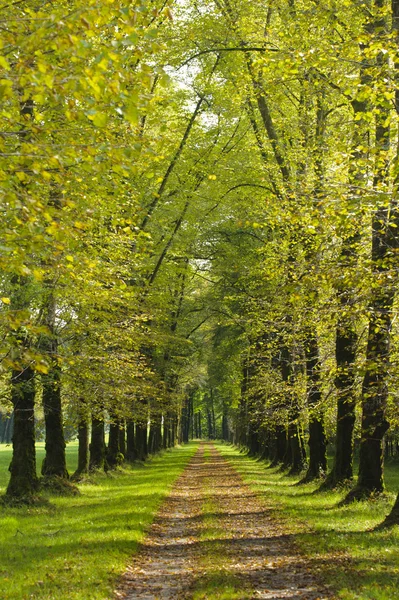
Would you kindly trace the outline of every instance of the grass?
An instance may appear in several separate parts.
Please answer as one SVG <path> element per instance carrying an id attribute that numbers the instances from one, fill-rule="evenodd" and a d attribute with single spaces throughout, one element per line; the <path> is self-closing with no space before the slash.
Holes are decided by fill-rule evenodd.
<path id="1" fill-rule="evenodd" d="M 300 550 L 311 558 L 316 569 L 342 600 L 390 600 L 399 599 L 399 526 L 387 531 L 369 531 L 383 520 L 389 512 L 399 488 L 399 465 L 387 465 L 385 470 L 387 489 L 386 497 L 360 502 L 338 509 L 337 504 L 345 496 L 344 492 L 332 492 L 314 493 L 317 489 L 317 484 L 296 485 L 298 478 L 287 476 L 275 469 L 267 468 L 266 464 L 241 453 L 238 449 L 227 445 L 217 444 L 218 449 L 242 475 L 245 482 L 261 495 L 279 519 L 285 523 Z"/>
<path id="2" fill-rule="evenodd" d="M 11 460 L 12 452 L 11 445 L 0 444 L 0 494 L 4 493 L 6 487 L 9 479 L 9 473 L 8 468 Z M 67 444 L 66 449 L 67 464 L 69 472 L 72 473 L 76 470 L 78 459 L 78 442 L 74 442 Z M 36 443 L 36 453 L 37 473 L 40 475 L 41 466 L 45 455 L 45 446 L 44 442 Z"/>
<path id="3" fill-rule="evenodd" d="M 23 600 L 33 598 L 39 600 L 104 600 L 110 598 L 118 578 L 124 570 L 132 554 L 136 551 L 160 504 L 196 449 L 197 444 L 189 444 L 155 457 L 145 464 L 128 467 L 110 475 L 98 474 L 79 486 L 82 495 L 71 498 L 52 497 L 50 506 L 0 509 L 0 580 L 1 600 Z M 7 470 L 11 454 L 10 448 L 0 447 L 0 493 L 3 493 L 8 479 Z M 68 466 L 71 472 L 76 464 L 77 445 L 72 443 L 68 448 Z M 44 449 L 39 444 L 38 455 Z"/>

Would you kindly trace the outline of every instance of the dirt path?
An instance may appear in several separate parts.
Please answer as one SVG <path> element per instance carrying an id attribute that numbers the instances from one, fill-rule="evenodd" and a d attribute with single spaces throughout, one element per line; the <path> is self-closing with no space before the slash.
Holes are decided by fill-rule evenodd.
<path id="1" fill-rule="evenodd" d="M 242 480 L 239 474 L 220 455 L 210 443 L 201 446 L 182 475 L 178 480 L 172 493 L 164 503 L 140 551 L 134 558 L 123 578 L 116 596 L 125 600 L 144 599 L 218 599 L 319 600 L 332 599 L 331 595 L 312 575 L 309 563 L 297 552 L 291 539 L 271 516 L 260 500 Z"/>

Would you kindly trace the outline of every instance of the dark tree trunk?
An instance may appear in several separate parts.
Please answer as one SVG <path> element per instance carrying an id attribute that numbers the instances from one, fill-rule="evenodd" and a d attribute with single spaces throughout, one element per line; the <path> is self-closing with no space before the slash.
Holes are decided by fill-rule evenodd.
<path id="1" fill-rule="evenodd" d="M 11 378 L 11 399 L 14 409 L 13 454 L 9 470 L 11 475 L 6 492 L 7 499 L 32 499 L 38 488 L 38 481 L 36 469 L 35 436 L 35 423 L 34 419 L 35 391 L 34 371 L 28 363 L 12 371 Z M 19 275 L 14 275 L 11 280 L 14 287 L 11 308 L 15 310 L 29 310 L 30 304 L 29 286 L 27 278 Z M 18 135 L 21 141 L 29 142 L 31 138 L 31 125 L 34 119 L 34 103 L 31 97 L 22 100 L 22 92 L 20 88 L 20 102 L 19 111 L 23 125 Z M 31 342 L 25 333 L 19 329 L 16 336 L 21 348 L 28 348 Z M 24 199 L 21 199 L 21 206 L 24 206 Z"/>
<path id="2" fill-rule="evenodd" d="M 354 430 L 356 418 L 355 382 L 356 378 L 355 363 L 358 340 L 358 335 L 356 330 L 357 312 L 357 292 L 347 281 L 356 270 L 359 250 L 358 246 L 361 241 L 361 225 L 349 235 L 344 235 L 340 258 L 340 262 L 343 275 L 337 287 L 338 300 L 340 305 L 340 315 L 337 323 L 335 352 L 337 367 L 337 375 L 335 381 L 338 394 L 337 409 L 336 449 L 333 467 L 323 487 L 333 487 L 343 484 L 353 479 Z M 367 111 L 369 100 L 359 100 L 355 98 L 352 102 L 352 108 L 357 126 L 354 131 L 353 137 L 349 176 L 350 187 L 350 203 L 353 204 L 353 200 L 364 187 L 365 181 L 364 166 L 365 156 L 363 148 L 368 146 L 369 125 L 364 119 L 364 115 Z M 367 72 L 367 60 L 364 56 L 360 69 L 360 81 L 362 86 L 370 85 L 370 77 Z M 363 55 L 365 48 L 361 43 L 360 50 Z M 369 24 L 364 27 L 366 36 Z"/>
<path id="3" fill-rule="evenodd" d="M 227 411 L 226 407 L 223 407 L 222 424 L 222 438 L 225 442 L 229 440 L 229 427 L 228 420 Z"/>
<path id="4" fill-rule="evenodd" d="M 212 424 L 213 426 L 212 415 L 210 410 L 208 407 L 207 412 L 208 430 L 208 438 L 212 440 L 213 439 L 214 439 L 213 429 Z"/>
<path id="5" fill-rule="evenodd" d="M 299 419 L 300 415 L 299 406 L 299 402 L 295 392 L 292 387 L 294 382 L 295 372 L 295 366 L 293 354 L 285 345 L 281 351 L 281 355 L 279 359 L 279 363 L 283 379 L 286 382 L 288 390 L 286 404 L 289 408 L 289 419 L 287 431 L 287 444 L 286 451 L 282 465 L 282 468 L 290 468 L 290 474 L 298 474 L 302 472 L 306 466 L 306 456 L 303 449 L 304 447 L 301 437 L 302 433 L 299 427 Z"/>
<path id="6" fill-rule="evenodd" d="M 287 431 L 285 426 L 280 424 L 276 426 L 274 437 L 274 450 L 271 462 L 270 467 L 274 467 L 284 462 L 287 448 Z"/>
<path id="7" fill-rule="evenodd" d="M 147 459 L 148 455 L 147 424 L 148 423 L 138 422 L 136 424 L 136 445 L 137 455 L 138 459 L 143 461 Z"/>
<path id="8" fill-rule="evenodd" d="M 213 396 L 212 399 L 212 423 L 213 435 L 213 439 L 216 439 L 217 435 L 216 424 L 215 414 Z"/>
<path id="9" fill-rule="evenodd" d="M 126 459 L 129 461 L 133 461 L 137 459 L 138 455 L 136 447 L 135 432 L 135 424 L 132 420 L 128 420 L 126 430 Z"/>
<path id="10" fill-rule="evenodd" d="M 81 418 L 78 425 L 78 464 L 77 469 L 74 475 L 77 476 L 88 472 L 89 468 L 89 428 L 87 418 Z"/>
<path id="11" fill-rule="evenodd" d="M 119 423 L 118 419 L 114 419 L 114 421 L 110 424 L 108 445 L 106 457 L 109 467 L 114 468 L 119 465 L 122 461 L 122 457 L 120 452 L 119 439 L 120 432 Z"/>
<path id="12" fill-rule="evenodd" d="M 189 434 L 188 421 L 188 396 L 186 396 L 183 403 L 181 417 L 181 439 L 183 443 L 187 443 L 188 441 Z"/>
<path id="13" fill-rule="evenodd" d="M 168 413 L 164 416 L 163 428 L 162 445 L 163 449 L 166 449 L 170 447 L 170 417 Z"/>
<path id="14" fill-rule="evenodd" d="M 105 436 L 104 425 L 104 421 L 102 417 L 92 416 L 91 440 L 89 448 L 90 450 L 89 470 L 102 469 L 106 469 L 106 459 L 105 461 L 106 453 Z"/>
<path id="15" fill-rule="evenodd" d="M 193 439 L 194 435 L 193 427 L 194 423 L 193 421 L 194 411 L 194 395 L 191 395 L 190 398 L 190 408 L 189 417 L 190 415 L 189 422 L 189 435 L 190 439 Z"/>
<path id="16" fill-rule="evenodd" d="M 36 470 L 34 415 L 35 392 L 34 372 L 29 366 L 22 371 L 12 371 L 12 385 L 11 398 L 14 408 L 13 456 L 9 469 L 11 474 L 6 493 L 9 498 L 28 498 L 33 496 L 38 488 L 38 480 Z"/>
<path id="17" fill-rule="evenodd" d="M 324 476 L 327 469 L 326 440 L 324 424 L 324 416 L 320 406 L 321 399 L 320 380 L 320 363 L 318 341 L 314 335 L 309 335 L 305 341 L 305 351 L 308 388 L 309 430 L 309 463 L 307 472 L 304 481 L 307 481 Z"/>
<path id="18" fill-rule="evenodd" d="M 66 446 L 64 437 L 63 426 L 61 398 L 60 369 L 57 365 L 53 365 L 47 375 L 42 376 L 43 388 L 43 404 L 46 434 L 45 448 L 46 452 L 43 462 L 41 470 L 43 476 L 50 477 L 57 476 L 63 478 L 68 478 L 65 450 Z"/>
<path id="19" fill-rule="evenodd" d="M 255 428 L 251 427 L 250 427 L 249 431 L 248 442 L 248 446 L 249 454 L 252 456 L 256 456 L 258 455 L 260 450 L 259 433 Z"/>
<path id="20" fill-rule="evenodd" d="M 162 429 L 162 425 L 161 416 L 159 415 L 156 419 L 154 425 L 155 433 L 154 448 L 154 452 L 159 452 L 163 447 Z M 168 447 L 168 440 L 169 432 L 167 432 L 166 440 L 166 447 Z"/>
<path id="21" fill-rule="evenodd" d="M 50 369 L 48 374 L 42 376 L 43 392 L 42 400 L 44 413 L 46 437 L 45 448 L 46 452 L 41 471 L 43 476 L 50 477 L 57 476 L 63 478 L 68 478 L 65 450 L 66 447 L 63 428 L 63 422 L 61 396 L 61 370 L 57 363 L 58 343 L 55 330 L 56 308 L 56 304 L 53 293 L 50 289 L 46 303 L 45 310 L 46 312 L 45 321 L 50 333 L 48 337 L 46 336 L 43 343 L 43 348 L 48 355 L 51 364 Z"/>
<path id="22" fill-rule="evenodd" d="M 357 488 L 367 494 L 374 492 L 382 492 L 384 488 L 383 473 L 383 461 L 384 457 L 383 444 L 383 438 L 390 425 L 385 416 L 388 393 L 388 365 L 390 350 L 390 340 L 391 318 L 393 299 L 393 294 L 383 294 L 379 292 L 374 303 L 374 311 L 369 322 L 369 333 L 366 359 L 369 366 L 364 379 L 362 393 L 363 400 L 362 429 L 359 459 L 359 470 Z"/>
<path id="23" fill-rule="evenodd" d="M 198 414 L 199 438 L 202 439 L 202 414 L 200 410 Z"/>
<path id="24" fill-rule="evenodd" d="M 399 524 L 399 493 L 390 514 L 386 518 L 381 527 L 390 527 Z M 392 0 L 392 13 L 393 17 L 392 24 L 393 31 L 395 35 L 395 39 L 397 46 L 399 43 L 399 0 Z M 396 84 L 395 97 L 395 106 L 397 114 L 399 114 L 399 89 Z M 397 75 L 399 72 L 399 60 L 396 60 L 395 64 L 395 68 Z M 395 183 L 396 193 L 398 192 L 399 177 L 397 175 Z M 396 225 L 398 225 L 398 205 L 395 206 L 396 216 Z M 396 241 L 395 248 L 397 248 L 398 244 Z M 397 152 L 397 161 L 399 157 Z"/>
<path id="25" fill-rule="evenodd" d="M 338 393 L 336 443 L 336 451 L 333 468 L 326 481 L 326 485 L 334 487 L 353 479 L 353 458 L 354 446 L 353 439 L 356 416 L 355 380 L 354 366 L 358 337 L 353 324 L 341 320 L 337 328 L 336 347 L 337 375 L 335 382 Z"/>
<path id="26" fill-rule="evenodd" d="M 162 438 L 161 415 L 156 415 L 151 418 L 149 430 L 148 441 L 148 452 L 151 454 L 159 452 L 161 450 L 163 442 Z"/>
<path id="27" fill-rule="evenodd" d="M 123 456 L 123 459 L 126 455 L 126 428 L 124 420 L 121 420 L 119 424 L 119 446 L 120 452 Z"/>
<path id="28" fill-rule="evenodd" d="M 171 429 L 171 434 L 170 438 L 171 442 L 170 443 L 170 447 L 174 448 L 176 444 L 176 437 L 177 423 L 177 419 L 175 415 L 172 420 Z"/>
<path id="29" fill-rule="evenodd" d="M 390 512 L 385 519 L 376 529 L 380 529 L 394 526 L 399 524 L 399 493 L 396 498 L 396 500 Z"/>
<path id="30" fill-rule="evenodd" d="M 150 421 L 150 423 L 148 435 L 148 450 L 149 454 L 153 454 L 155 451 L 154 445 L 155 435 L 154 425 L 153 421 Z"/>
<path id="31" fill-rule="evenodd" d="M 289 454 L 290 454 L 289 461 L 285 460 L 284 462 L 290 468 L 289 475 L 295 475 L 301 473 L 306 467 L 306 457 L 304 454 L 304 445 L 301 432 L 299 427 L 295 421 L 291 421 L 288 426 L 288 432 Z"/>
<path id="32" fill-rule="evenodd" d="M 390 355 L 390 340 L 392 321 L 392 313 L 395 290 L 394 278 L 397 277 L 397 252 L 399 245 L 398 223 L 399 219 L 397 202 L 395 192 L 390 207 L 381 206 L 375 211 L 372 221 L 372 260 L 373 274 L 378 284 L 373 291 L 370 306 L 370 314 L 366 355 L 366 369 L 362 389 L 362 425 L 359 458 L 359 474 L 356 488 L 347 497 L 347 501 L 376 492 L 382 492 L 384 488 L 383 473 L 383 438 L 389 427 L 386 417 L 386 409 L 388 394 L 388 374 Z M 378 111 L 376 115 L 374 188 L 381 193 L 389 193 L 389 173 L 388 152 L 390 148 L 390 128 L 388 122 L 391 110 L 380 90 L 375 101 Z M 370 34 L 384 36 L 386 31 L 385 17 L 378 15 L 375 21 L 370 24 Z M 382 77 L 389 67 L 385 54 L 380 53 L 377 57 L 376 63 Z M 382 8 L 384 4 L 383 0 L 375 0 L 376 8 Z M 394 17 L 393 25 L 395 30 L 397 21 Z M 399 101 L 399 94 L 396 94 L 395 103 Z M 395 15 L 395 1 L 392 5 Z"/>

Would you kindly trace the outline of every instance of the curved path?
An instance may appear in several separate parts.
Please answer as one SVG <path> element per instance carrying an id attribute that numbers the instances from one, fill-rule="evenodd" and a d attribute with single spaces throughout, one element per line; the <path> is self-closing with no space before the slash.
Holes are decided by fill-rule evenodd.
<path id="1" fill-rule="evenodd" d="M 126 600 L 217 599 L 319 600 L 332 599 L 331 593 L 323 587 L 311 573 L 309 562 L 298 553 L 290 537 L 276 521 L 258 497 L 242 480 L 239 474 L 220 455 L 212 444 L 202 444 L 184 472 L 179 478 L 171 494 L 162 506 L 140 550 L 127 570 L 116 593 L 117 598 Z"/>

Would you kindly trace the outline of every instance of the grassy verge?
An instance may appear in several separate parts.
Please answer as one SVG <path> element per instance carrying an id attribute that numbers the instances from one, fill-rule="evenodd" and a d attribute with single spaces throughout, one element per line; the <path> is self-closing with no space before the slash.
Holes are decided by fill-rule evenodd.
<path id="1" fill-rule="evenodd" d="M 311 558 L 315 568 L 320 568 L 320 573 L 336 592 L 338 597 L 344 600 L 388 600 L 399 599 L 399 526 L 390 531 L 372 532 L 368 531 L 383 520 L 384 516 L 389 512 L 399 487 L 399 469 L 397 465 L 388 465 L 386 469 L 387 497 L 367 502 L 359 502 L 343 508 L 336 508 L 345 493 L 333 492 L 314 493 L 318 485 L 312 484 L 296 486 L 298 479 L 286 476 L 275 469 L 266 468 L 265 464 L 240 453 L 237 449 L 227 445 L 217 444 L 218 448 L 224 457 L 228 459 L 241 475 L 246 482 L 264 498 L 266 504 L 274 510 L 277 517 L 285 522 L 299 548 Z"/>
<path id="2" fill-rule="evenodd" d="M 135 552 L 160 504 L 196 449 L 196 443 L 163 453 L 145 464 L 126 468 L 110 475 L 97 475 L 84 484 L 80 485 L 81 496 L 70 498 L 51 498 L 51 506 L 38 508 L 0 509 L 0 587 L 2 600 L 23 600 L 32 598 L 43 600 L 104 600 L 110 598 L 117 578 L 123 571 L 131 555 Z M 8 465 L 7 449 L 1 449 L 2 494 L 7 479 L 4 475 L 4 465 Z M 69 469 L 73 470 L 73 464 L 76 460 L 76 447 L 70 446 L 68 454 Z"/>

